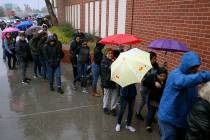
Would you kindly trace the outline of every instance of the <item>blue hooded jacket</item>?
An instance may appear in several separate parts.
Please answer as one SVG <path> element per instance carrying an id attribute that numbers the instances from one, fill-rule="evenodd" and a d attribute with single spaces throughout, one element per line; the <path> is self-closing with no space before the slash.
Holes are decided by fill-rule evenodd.
<path id="1" fill-rule="evenodd" d="M 192 67 L 201 65 L 201 62 L 199 57 L 196 53 L 192 52 L 187 52 L 189 53 L 185 53 L 181 60 L 181 65 L 170 73 L 167 80 L 163 95 L 160 102 L 158 113 L 158 120 L 163 121 L 175 126 L 176 127 L 185 128 L 187 127 L 187 123 L 186 119 L 192 105 L 197 99 L 198 95 L 198 90 L 197 86 L 202 83 L 210 80 L 210 72 L 206 71 L 196 72 L 198 73 L 193 74 L 189 74 L 188 71 Z"/>

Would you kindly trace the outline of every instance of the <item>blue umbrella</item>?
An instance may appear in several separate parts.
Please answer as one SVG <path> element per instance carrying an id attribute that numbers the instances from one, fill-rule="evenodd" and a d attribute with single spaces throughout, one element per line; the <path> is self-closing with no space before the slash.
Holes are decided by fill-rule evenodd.
<path id="1" fill-rule="evenodd" d="M 29 27 L 33 25 L 33 23 L 29 21 L 24 21 L 22 22 L 15 27 L 21 30 L 25 30 L 24 31 L 29 28 Z"/>
<path id="2" fill-rule="evenodd" d="M 186 45 L 182 43 L 175 40 L 169 39 L 160 39 L 156 40 L 150 43 L 151 44 L 147 47 L 149 48 L 157 50 L 167 51 L 174 52 L 188 52 L 189 50 L 186 46 Z"/>

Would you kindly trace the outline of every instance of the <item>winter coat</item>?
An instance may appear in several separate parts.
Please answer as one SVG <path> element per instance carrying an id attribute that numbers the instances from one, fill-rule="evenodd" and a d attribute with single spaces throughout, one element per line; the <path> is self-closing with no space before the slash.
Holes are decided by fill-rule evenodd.
<path id="1" fill-rule="evenodd" d="M 89 65 L 90 63 L 90 51 L 89 47 L 80 47 L 78 48 L 77 48 L 76 52 L 76 56 L 78 56 L 77 59 L 77 63 L 81 64 L 85 64 Z"/>
<path id="2" fill-rule="evenodd" d="M 185 128 L 187 127 L 187 123 L 186 119 L 190 109 L 197 99 L 198 95 L 198 91 L 197 86 L 202 83 L 210 80 L 210 72 L 206 71 L 204 71 L 198 72 L 194 74 L 190 74 L 189 75 L 188 70 L 194 66 L 197 66 L 201 64 L 200 58 L 199 57 L 196 53 L 192 52 L 187 52 L 189 53 L 185 53 L 181 60 L 181 65 L 170 73 L 167 80 L 163 95 L 160 102 L 158 113 L 158 119 L 162 121 L 170 124 L 180 128 Z"/>
<path id="3" fill-rule="evenodd" d="M 46 46 L 44 46 L 44 56 L 45 60 L 50 67 L 55 68 L 59 65 L 62 58 L 62 52 L 61 47 L 60 49 L 56 43 L 56 40 L 55 41 L 54 37 L 48 37 L 48 39 L 46 43 Z M 55 43 L 52 47 L 50 44 L 50 42 L 51 42 L 54 41 Z"/>
<path id="4" fill-rule="evenodd" d="M 18 57 L 21 62 L 28 62 L 29 61 L 30 51 L 29 45 L 26 40 L 18 40 L 16 43 L 16 53 Z"/>
<path id="5" fill-rule="evenodd" d="M 95 48 L 94 49 L 94 63 L 100 66 L 101 62 L 103 58 L 103 55 L 102 50 L 104 46 L 103 44 L 97 44 Z"/>
<path id="6" fill-rule="evenodd" d="M 121 86 L 120 91 L 120 96 L 126 97 L 135 98 L 137 94 L 137 92 L 135 84 L 130 84 L 132 85 L 129 85 L 123 88 Z"/>
<path id="7" fill-rule="evenodd" d="M 29 45 L 31 50 L 32 55 L 39 55 L 40 51 L 39 45 L 38 44 L 40 40 L 41 39 L 39 35 L 37 34 L 38 35 L 34 35 L 34 37 L 29 41 Z"/>
<path id="8" fill-rule="evenodd" d="M 210 138 L 210 104 L 209 102 L 205 100 L 200 98 L 193 106 L 188 116 L 187 122 L 189 127 L 188 127 L 186 136 L 186 140 L 209 140 Z"/>
<path id="9" fill-rule="evenodd" d="M 73 65 L 76 64 L 77 64 L 76 50 L 80 47 L 80 43 L 78 43 L 74 40 L 73 42 L 72 40 L 69 51 L 71 61 Z"/>
<path id="10" fill-rule="evenodd" d="M 159 82 L 160 83 L 157 78 L 157 75 L 155 74 L 150 74 L 152 75 L 148 75 L 143 82 L 143 85 L 149 89 L 149 95 L 148 99 L 151 105 L 152 103 L 154 106 L 154 103 L 156 107 L 158 106 L 163 93 L 163 91 L 165 87 L 165 83 L 164 82 L 161 86 L 161 88 L 157 88 L 155 85 L 155 82 Z"/>
<path id="11" fill-rule="evenodd" d="M 10 53 L 8 54 L 14 55 L 15 51 L 15 48 L 14 43 L 12 39 L 8 40 L 10 39 L 5 38 L 4 41 L 4 45 L 3 45 L 5 49 L 7 54 Z"/>
<path id="12" fill-rule="evenodd" d="M 38 43 L 37 46 L 38 44 L 39 52 L 39 56 L 41 60 L 44 60 L 44 48 L 46 45 L 47 37 L 43 37 L 45 38 L 41 38 Z"/>
<path id="13" fill-rule="evenodd" d="M 106 57 L 104 57 L 101 63 L 101 75 L 102 87 L 105 88 L 109 88 L 113 89 L 116 88 L 116 84 L 112 81 L 111 80 L 111 68 L 112 60 L 111 60 Z"/>

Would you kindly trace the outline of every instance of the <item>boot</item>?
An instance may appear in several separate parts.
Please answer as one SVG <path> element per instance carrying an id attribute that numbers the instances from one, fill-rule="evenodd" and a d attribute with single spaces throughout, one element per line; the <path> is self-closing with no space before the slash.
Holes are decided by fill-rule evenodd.
<path id="1" fill-rule="evenodd" d="M 95 88 L 92 88 L 92 92 L 91 95 L 96 97 L 100 97 L 100 96 L 97 92 Z"/>

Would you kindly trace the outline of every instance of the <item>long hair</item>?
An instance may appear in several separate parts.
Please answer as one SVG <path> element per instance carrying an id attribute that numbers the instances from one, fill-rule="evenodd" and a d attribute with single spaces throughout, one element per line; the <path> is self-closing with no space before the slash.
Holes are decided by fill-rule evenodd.
<path id="1" fill-rule="evenodd" d="M 210 82 L 207 83 L 200 89 L 199 94 L 201 98 L 209 102 L 210 104 Z"/>

